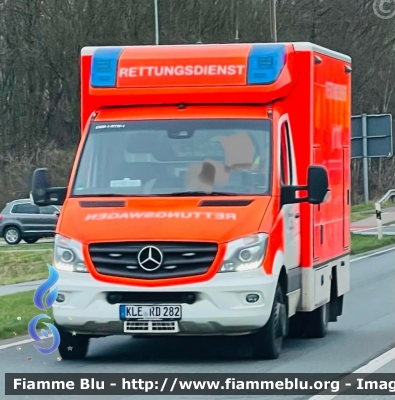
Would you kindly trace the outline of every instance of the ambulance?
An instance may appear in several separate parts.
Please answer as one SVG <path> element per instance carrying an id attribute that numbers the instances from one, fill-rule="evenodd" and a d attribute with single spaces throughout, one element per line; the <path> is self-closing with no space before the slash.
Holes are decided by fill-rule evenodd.
<path id="1" fill-rule="evenodd" d="M 321 338 L 327 334 L 329 322 L 334 322 L 342 315 L 344 296 L 350 289 L 350 171 L 351 59 L 347 56 L 311 43 L 283 43 L 229 44 L 162 46 L 84 47 L 81 54 L 81 138 L 67 187 L 53 187 L 47 169 L 37 169 L 32 177 L 31 199 L 37 205 L 62 205 L 55 236 L 53 266 L 59 274 L 57 298 L 53 308 L 53 316 L 61 338 L 59 352 L 63 359 L 83 359 L 87 354 L 90 339 L 114 335 L 127 335 L 139 337 L 178 336 L 248 335 L 251 353 L 255 359 L 277 359 L 287 337 Z"/>

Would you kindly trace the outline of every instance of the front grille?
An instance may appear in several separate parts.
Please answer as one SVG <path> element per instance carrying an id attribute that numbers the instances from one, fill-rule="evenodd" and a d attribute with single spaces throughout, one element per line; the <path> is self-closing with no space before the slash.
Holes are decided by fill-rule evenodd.
<path id="1" fill-rule="evenodd" d="M 111 292 L 107 294 L 107 299 L 108 303 L 113 304 L 118 304 L 122 303 L 131 304 L 194 304 L 197 298 L 197 294 L 193 292 Z"/>
<path id="2" fill-rule="evenodd" d="M 103 275 L 150 280 L 176 278 L 203 275 L 209 270 L 216 256 L 218 249 L 218 245 L 214 243 L 161 242 L 126 242 L 122 243 L 98 243 L 89 245 L 89 251 L 92 262 L 97 272 Z M 162 253 L 163 257 L 161 266 L 155 270 L 148 271 L 142 268 L 138 261 L 138 256 L 141 250 L 150 246 L 156 247 Z M 149 262 L 145 266 L 152 270 L 155 265 Z"/>

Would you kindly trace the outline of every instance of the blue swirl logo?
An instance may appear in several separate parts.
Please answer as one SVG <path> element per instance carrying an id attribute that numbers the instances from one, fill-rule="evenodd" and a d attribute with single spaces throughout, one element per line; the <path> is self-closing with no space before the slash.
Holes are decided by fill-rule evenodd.
<path id="1" fill-rule="evenodd" d="M 47 311 L 51 308 L 57 297 L 58 293 L 58 288 L 56 287 L 51 291 L 48 294 L 44 300 L 45 293 L 55 285 L 59 278 L 59 274 L 51 265 L 47 264 L 49 275 L 48 279 L 39 286 L 35 292 L 33 299 L 34 305 L 39 309 L 43 311 Z M 54 340 L 52 346 L 49 348 L 43 348 L 35 345 L 35 348 L 42 354 L 48 355 L 53 352 L 59 347 L 60 341 L 60 336 L 56 327 L 50 323 L 42 322 L 48 327 L 52 334 Z M 42 319 L 51 319 L 47 314 L 40 314 L 32 318 L 28 325 L 28 331 L 31 338 L 37 342 L 44 343 L 42 339 L 38 336 L 36 328 L 38 322 Z M 48 339 L 48 332 L 42 328 L 41 333 Z"/>

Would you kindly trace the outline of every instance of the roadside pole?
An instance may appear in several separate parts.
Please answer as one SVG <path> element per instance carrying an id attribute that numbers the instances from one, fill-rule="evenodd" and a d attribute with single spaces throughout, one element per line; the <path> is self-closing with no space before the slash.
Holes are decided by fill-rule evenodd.
<path id="1" fill-rule="evenodd" d="M 154 0 L 155 16 L 155 41 L 156 45 L 159 45 L 159 24 L 158 7 L 158 0 Z"/>
<path id="2" fill-rule="evenodd" d="M 273 42 L 277 43 L 277 22 L 276 18 L 277 14 L 276 9 L 276 1 L 278 0 L 270 0 L 270 14 L 269 12 L 270 18 L 270 24 L 271 36 L 273 40 Z"/>
<path id="3" fill-rule="evenodd" d="M 369 200 L 369 186 L 368 165 L 368 155 L 367 134 L 367 116 L 366 114 L 362 114 L 362 128 L 363 150 L 363 173 L 364 195 L 364 200 L 365 204 L 368 204 Z"/>
<path id="4" fill-rule="evenodd" d="M 381 240 L 383 236 L 382 229 L 381 209 L 381 204 L 379 203 L 375 203 L 376 215 L 377 228 L 378 236 L 378 240 Z"/>

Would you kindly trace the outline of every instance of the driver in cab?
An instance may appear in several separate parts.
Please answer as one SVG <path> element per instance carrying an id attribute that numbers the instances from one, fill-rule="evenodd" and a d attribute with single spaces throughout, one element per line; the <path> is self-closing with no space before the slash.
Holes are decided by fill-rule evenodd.
<path id="1" fill-rule="evenodd" d="M 189 190 L 201 190 L 208 193 L 213 191 L 214 186 L 223 189 L 228 187 L 230 192 L 232 187 L 237 188 L 237 192 L 253 192 L 254 186 L 254 179 L 247 179 L 254 175 L 264 175 L 263 167 L 259 153 L 259 148 L 255 140 L 245 132 L 241 132 L 230 136 L 217 136 L 210 140 L 221 143 L 224 153 L 224 163 L 211 160 L 206 160 L 198 165 L 191 166 L 187 178 L 186 184 Z"/>

